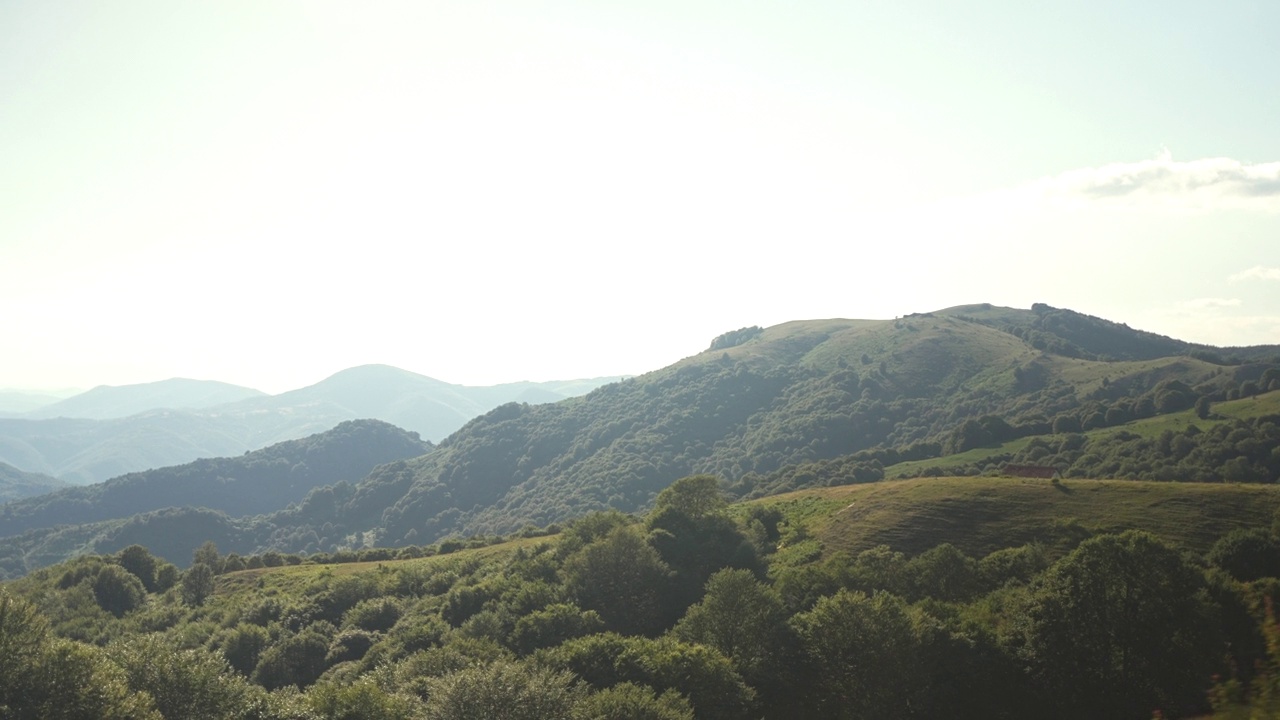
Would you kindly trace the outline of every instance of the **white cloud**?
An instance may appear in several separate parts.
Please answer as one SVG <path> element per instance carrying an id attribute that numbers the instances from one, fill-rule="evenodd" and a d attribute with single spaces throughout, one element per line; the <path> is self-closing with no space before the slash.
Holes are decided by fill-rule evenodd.
<path id="1" fill-rule="evenodd" d="M 1217 308 L 1236 307 L 1241 306 L 1241 300 L 1237 298 L 1218 298 L 1208 297 L 1184 301 L 1179 303 L 1179 307 L 1190 310 L 1201 310 Z"/>
<path id="2" fill-rule="evenodd" d="M 1176 162 L 1167 151 L 1153 159 L 1072 170 L 1034 182 L 1031 188 L 1048 197 L 1197 209 L 1249 209 L 1280 213 L 1280 162 L 1248 163 L 1228 158 L 1209 158 L 1184 162 Z"/>
<path id="3" fill-rule="evenodd" d="M 1232 275 L 1227 279 L 1231 282 L 1238 282 L 1248 280 L 1280 280 L 1280 267 L 1266 267 L 1259 265 Z"/>

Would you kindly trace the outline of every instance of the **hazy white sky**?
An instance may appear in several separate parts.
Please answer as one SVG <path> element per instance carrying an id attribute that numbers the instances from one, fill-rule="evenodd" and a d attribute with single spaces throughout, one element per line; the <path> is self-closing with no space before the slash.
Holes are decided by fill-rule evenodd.
<path id="1" fill-rule="evenodd" d="M 1250 1 L 1019 3 L 990 0 L 915 2 L 469 0 L 465 2 L 235 2 L 9 0 L 0 8 L 0 387 L 44 388 L 142 382 L 177 376 L 225 380 L 277 393 L 353 365 L 378 362 L 465 384 L 642 373 L 698 351 L 725 329 L 818 317 L 887 317 L 978 301 L 1022 307 L 1042 301 L 1194 341 L 1222 344 L 1280 343 L 1280 51 L 1274 42 L 1280 2 Z"/>

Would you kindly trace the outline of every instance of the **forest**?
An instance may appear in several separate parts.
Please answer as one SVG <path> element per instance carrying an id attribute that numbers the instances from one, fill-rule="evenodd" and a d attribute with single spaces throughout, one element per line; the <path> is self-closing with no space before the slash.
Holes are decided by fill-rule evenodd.
<path id="1" fill-rule="evenodd" d="M 948 542 L 909 556 L 882 544 L 853 553 L 822 546 L 816 531 L 826 519 L 796 499 L 730 504 L 717 478 L 700 474 L 673 483 L 643 517 L 608 511 L 517 536 L 325 555 L 225 555 L 206 542 L 184 572 L 135 545 L 111 555 L 79 557 L 5 585 L 0 600 L 0 702 L 8 717 L 163 718 L 909 718 L 955 717 L 1148 718 L 1243 713 L 1246 687 L 1252 703 L 1269 702 L 1280 683 L 1269 599 L 1280 584 L 1280 544 L 1273 524 L 1226 531 L 1200 554 L 1152 532 L 1088 533 L 1003 548 L 974 557 Z"/>

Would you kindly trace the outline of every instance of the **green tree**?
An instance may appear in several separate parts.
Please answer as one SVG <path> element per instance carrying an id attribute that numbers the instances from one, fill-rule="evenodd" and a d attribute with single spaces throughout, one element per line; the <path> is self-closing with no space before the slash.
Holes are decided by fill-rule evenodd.
<path id="1" fill-rule="evenodd" d="M 390 692 L 380 687 L 373 676 L 364 676 L 349 684 L 325 682 L 316 685 L 306 695 L 307 701 L 315 713 L 325 720 L 415 720 L 421 717 L 424 710 L 419 699 L 406 694 Z"/>
<path id="2" fill-rule="evenodd" d="M 206 541 L 193 552 L 193 565 L 200 564 L 204 564 L 217 573 L 221 566 L 221 557 L 215 543 L 211 541 Z"/>
<path id="3" fill-rule="evenodd" d="M 318 631 L 308 628 L 273 645 L 262 653 L 258 665 L 253 672 L 252 679 L 270 691 L 291 685 L 302 689 L 314 683 L 327 668 L 326 661 L 329 649 L 329 640 Z"/>
<path id="4" fill-rule="evenodd" d="M 709 647 L 682 642 L 668 636 L 658 639 L 619 636 L 613 632 L 570 640 L 557 647 L 538 652 L 534 657 L 541 665 L 572 672 L 594 687 L 601 689 L 628 682 L 650 687 L 660 692 L 674 690 L 687 698 L 697 717 L 712 720 L 733 720 L 751 716 L 755 694 L 723 655 Z"/>
<path id="5" fill-rule="evenodd" d="M 134 544 L 127 547 L 120 551 L 116 557 L 116 563 L 137 577 L 143 584 L 147 592 L 154 593 L 160 590 L 157 583 L 157 572 L 160 561 L 149 552 L 144 546 Z"/>
<path id="6" fill-rule="evenodd" d="M 581 692 L 576 686 L 572 674 L 503 661 L 499 661 L 486 666 L 473 667 L 428 680 L 428 698 L 425 717 L 431 720 L 571 720 Z"/>
<path id="7" fill-rule="evenodd" d="M 213 592 L 215 584 L 214 572 L 209 565 L 202 562 L 195 564 L 182 575 L 181 586 L 181 595 L 185 604 L 192 606 L 201 606 Z"/>
<path id="8" fill-rule="evenodd" d="M 1268 531 L 1256 529 L 1237 529 L 1218 540 L 1207 555 L 1208 562 L 1225 570 L 1238 580 L 1245 582 L 1251 582 L 1264 577 L 1280 578 L 1280 543 Z"/>
<path id="9" fill-rule="evenodd" d="M 146 590 L 141 580 L 134 574 L 117 565 L 104 565 L 99 570 L 92 584 L 92 590 L 99 606 L 116 616 L 120 617 L 142 605 L 146 596 Z"/>
<path id="10" fill-rule="evenodd" d="M 629 634 L 650 634 L 659 632 L 663 628 L 665 620 L 662 601 L 671 581 L 671 571 L 658 554 L 633 527 L 617 527 L 603 539 L 592 542 L 566 561 L 564 567 L 566 587 L 579 606 L 599 613 L 607 628 Z"/>
<path id="11" fill-rule="evenodd" d="M 706 593 L 701 602 L 691 607 L 673 630 L 675 636 L 687 642 L 700 643 L 716 649 L 730 659 L 738 671 L 748 678 L 760 677 L 785 643 L 786 613 L 778 596 L 772 589 L 756 580 L 751 572 L 738 569 L 724 569 L 711 576 L 706 585 Z"/>
<path id="12" fill-rule="evenodd" d="M 693 710 L 685 698 L 673 690 L 669 690 L 659 695 L 647 687 L 630 683 L 622 683 L 593 694 L 580 701 L 577 708 L 577 716 L 583 720 L 694 720 Z"/>
<path id="13" fill-rule="evenodd" d="M 1194 408 L 1198 418 L 1204 420 L 1209 418 L 1211 414 L 1211 401 L 1210 397 L 1206 395 L 1201 395 L 1196 401 Z"/>
<path id="14" fill-rule="evenodd" d="M 132 690 L 148 693 L 154 700 L 156 707 L 166 720 L 211 720 L 232 717 L 242 708 L 250 692 L 246 682 L 232 671 L 221 658 L 202 649 L 188 650 L 178 649 L 157 635 L 139 635 L 109 647 L 108 652 L 117 665 L 123 669 Z"/>
<path id="15" fill-rule="evenodd" d="M 552 647 L 571 639 L 604 631 L 604 623 L 595 611 L 584 611 L 572 604 L 558 603 L 522 616 L 516 621 L 511 638 L 511 643 L 519 654 L 525 655 L 544 647 Z"/>
<path id="16" fill-rule="evenodd" d="M 901 717 L 912 704 L 918 684 L 904 680 L 913 676 L 920 661 L 919 642 L 905 604 L 900 598 L 886 593 L 871 596 L 842 589 L 834 595 L 820 599 L 812 610 L 793 616 L 791 623 L 800 640 L 800 647 L 806 661 L 805 672 L 809 688 L 797 694 L 797 699 L 808 711 L 810 717 L 835 718 L 876 718 Z"/>
<path id="17" fill-rule="evenodd" d="M 1203 705 L 1208 679 L 1224 648 L 1217 637 L 1216 611 L 1208 597 L 1201 572 L 1149 533 L 1130 531 L 1121 534 L 1092 537 L 1044 573 L 1031 589 L 1027 605 L 1010 627 L 1021 628 L 1015 644 L 1038 682 L 1068 717 L 1144 717 L 1156 708 L 1183 714 Z"/>
<path id="18" fill-rule="evenodd" d="M 670 508 L 692 518 L 697 519 L 723 510 L 727 505 L 727 500 L 715 476 L 703 474 L 681 478 L 658 494 L 655 503 L 655 513 Z"/>

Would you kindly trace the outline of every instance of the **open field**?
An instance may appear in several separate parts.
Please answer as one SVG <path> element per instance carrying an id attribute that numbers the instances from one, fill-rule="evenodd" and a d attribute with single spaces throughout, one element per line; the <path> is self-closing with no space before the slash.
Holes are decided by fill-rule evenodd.
<path id="1" fill-rule="evenodd" d="M 1145 529 L 1195 554 L 1206 552 L 1218 538 L 1236 528 L 1269 527 L 1280 505 L 1280 488 L 1274 486 L 1152 482 L 1113 480 L 1068 480 L 1055 484 L 1049 481 L 1001 477 L 953 477 L 912 479 L 802 491 L 754 501 L 781 509 L 790 523 L 804 526 L 808 535 L 820 541 L 825 554 L 841 550 L 855 553 L 883 543 L 910 555 L 948 541 L 973 557 L 1035 541 L 1053 551 L 1071 546 L 1088 533 L 1117 532 L 1129 529 Z"/>

